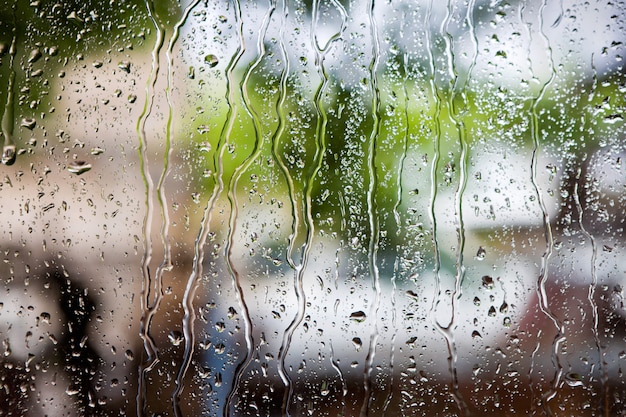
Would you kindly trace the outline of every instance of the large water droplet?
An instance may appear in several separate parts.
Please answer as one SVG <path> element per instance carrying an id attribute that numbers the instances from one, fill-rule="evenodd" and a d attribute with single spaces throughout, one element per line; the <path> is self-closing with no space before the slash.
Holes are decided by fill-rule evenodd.
<path id="1" fill-rule="evenodd" d="M 350 319 L 356 322 L 363 322 L 366 318 L 366 314 L 362 311 L 355 311 L 357 312 L 353 312 L 350 316 Z"/>
<path id="2" fill-rule="evenodd" d="M 73 161 L 68 165 L 67 170 L 72 173 L 78 175 L 80 175 L 88 171 L 92 168 L 91 164 L 85 161 Z"/>
<path id="3" fill-rule="evenodd" d="M 179 331 L 174 330 L 176 331 L 171 331 L 168 336 L 168 338 L 173 345 L 176 346 L 180 345 L 184 339 L 183 334 Z"/>
<path id="4" fill-rule="evenodd" d="M 15 162 L 16 154 L 16 149 L 14 145 L 6 145 L 3 147 L 1 163 L 5 165 L 11 165 Z"/>
<path id="5" fill-rule="evenodd" d="M 205 56 L 204 61 L 212 68 L 218 65 L 219 61 L 217 57 L 213 54 L 209 54 Z"/>
<path id="6" fill-rule="evenodd" d="M 32 118 L 23 118 L 21 122 L 21 126 L 26 128 L 30 130 L 32 130 L 35 128 L 36 124 L 36 120 Z"/>

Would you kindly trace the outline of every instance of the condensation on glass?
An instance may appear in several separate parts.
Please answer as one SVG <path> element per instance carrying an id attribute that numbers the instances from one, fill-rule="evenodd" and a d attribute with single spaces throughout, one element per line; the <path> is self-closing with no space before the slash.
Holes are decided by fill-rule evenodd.
<path id="1" fill-rule="evenodd" d="M 1 115 L 0 220 L 0 415 L 289 416 L 547 415 L 614 416 L 626 414 L 626 322 L 625 297 L 626 139 L 624 125 L 626 74 L 624 68 L 626 7 L 622 2 L 532 1 L 187 0 L 17 1 L 0 6 L 0 111 Z"/>

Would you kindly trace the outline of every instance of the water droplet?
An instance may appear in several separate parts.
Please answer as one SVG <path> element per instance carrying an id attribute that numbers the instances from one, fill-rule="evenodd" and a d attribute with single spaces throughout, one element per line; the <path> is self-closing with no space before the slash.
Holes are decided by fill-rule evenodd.
<path id="1" fill-rule="evenodd" d="M 126 350 L 125 353 L 125 357 L 129 360 L 134 360 L 134 353 L 130 350 Z"/>
<path id="2" fill-rule="evenodd" d="M 91 164 L 85 161 L 73 161 L 68 165 L 67 170 L 71 173 L 78 175 L 80 175 L 88 171 L 92 168 Z"/>
<path id="3" fill-rule="evenodd" d="M 3 148 L 1 163 L 5 165 L 11 165 L 15 162 L 16 154 L 16 149 L 14 145 L 5 145 Z"/>
<path id="4" fill-rule="evenodd" d="M 37 48 L 32 51 L 31 52 L 28 59 L 28 63 L 33 63 L 40 59 L 42 55 L 42 54 L 39 48 Z"/>
<path id="5" fill-rule="evenodd" d="M 478 250 L 475 258 L 478 260 L 484 260 L 484 259 L 486 255 L 486 251 L 484 247 L 480 246 Z"/>
<path id="6" fill-rule="evenodd" d="M 40 316 L 42 323 L 50 324 L 51 315 L 50 314 L 46 312 L 42 312 L 40 315 Z"/>
<path id="7" fill-rule="evenodd" d="M 418 296 L 415 292 L 411 290 L 407 290 L 406 293 L 407 296 L 415 301 L 418 301 Z"/>
<path id="8" fill-rule="evenodd" d="M 477 339 L 482 339 L 482 335 L 477 331 L 475 329 L 472 333 L 472 338 Z"/>
<path id="9" fill-rule="evenodd" d="M 131 63 L 128 61 L 120 61 L 122 62 L 118 63 L 118 68 L 127 73 L 130 73 L 131 67 Z"/>
<path id="10" fill-rule="evenodd" d="M 36 124 L 36 120 L 31 118 L 23 118 L 21 122 L 21 126 L 27 128 L 27 129 L 32 130 L 35 128 Z"/>
<path id="11" fill-rule="evenodd" d="M 420 378 L 420 382 L 428 382 L 429 380 L 424 371 L 422 370 L 420 370 L 418 374 L 419 374 Z"/>
<path id="12" fill-rule="evenodd" d="M 204 61 L 212 68 L 218 65 L 219 61 L 217 57 L 213 54 L 209 54 L 205 56 Z"/>
<path id="13" fill-rule="evenodd" d="M 67 16 L 67 20 L 71 21 L 77 24 L 81 24 L 84 22 L 82 18 L 81 19 L 75 11 L 73 11 Z"/>
<path id="14" fill-rule="evenodd" d="M 72 396 L 76 395 L 80 393 L 80 391 L 79 387 L 75 385 L 70 385 L 65 391 L 65 392 L 68 396 Z"/>
<path id="15" fill-rule="evenodd" d="M 489 290 L 492 290 L 494 287 L 494 281 L 492 277 L 486 275 L 482 277 L 482 283 L 483 287 Z"/>
<path id="16" fill-rule="evenodd" d="M 327 396 L 329 393 L 330 392 L 328 383 L 326 381 L 322 381 L 320 392 L 321 395 L 323 396 Z"/>
<path id="17" fill-rule="evenodd" d="M 105 150 L 99 147 L 94 147 L 93 149 L 92 147 L 91 154 L 94 155 L 99 155 L 103 153 L 104 151 Z"/>
<path id="18" fill-rule="evenodd" d="M 583 386 L 584 384 L 583 380 L 582 375 L 581 375 L 577 373 L 567 373 L 564 379 L 566 383 L 571 387 Z"/>
<path id="19" fill-rule="evenodd" d="M 168 338 L 173 345 L 176 346 L 180 345 L 180 344 L 184 339 L 184 338 L 181 332 L 174 330 L 176 331 L 171 331 L 168 336 Z"/>
<path id="20" fill-rule="evenodd" d="M 350 319 L 356 322 L 361 322 L 365 321 L 366 318 L 366 314 L 362 311 L 358 311 L 354 312 L 350 315 Z"/>
<path id="21" fill-rule="evenodd" d="M 352 342 L 356 350 L 356 351 L 360 351 L 362 347 L 362 341 L 360 338 L 356 337 L 352 339 Z"/>

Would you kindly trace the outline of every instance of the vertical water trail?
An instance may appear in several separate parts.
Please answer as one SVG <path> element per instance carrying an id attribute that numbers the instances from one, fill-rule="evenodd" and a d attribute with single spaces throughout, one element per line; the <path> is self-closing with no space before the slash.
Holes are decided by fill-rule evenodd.
<path id="1" fill-rule="evenodd" d="M 577 171 L 576 181 L 574 185 L 574 199 L 578 217 L 579 226 L 582 232 L 591 241 L 592 252 L 590 264 L 591 272 L 591 282 L 589 285 L 587 297 L 591 307 L 593 324 L 592 331 L 594 340 L 599 357 L 599 363 L 598 365 L 601 378 L 603 393 L 602 403 L 600 411 L 601 415 L 608 417 L 610 412 L 609 401 L 608 376 L 607 364 L 604 357 L 604 350 L 601 345 L 598 328 L 599 321 L 598 308 L 594 300 L 596 287 L 598 282 L 597 271 L 597 246 L 595 238 L 585 227 L 583 222 L 584 218 L 583 207 L 580 201 L 579 186 L 581 171 L 580 166 Z"/>
<path id="2" fill-rule="evenodd" d="M 428 4 L 425 20 L 426 33 L 425 34 L 429 65 L 430 77 L 429 81 L 433 98 L 435 101 L 434 127 L 435 139 L 431 169 L 431 194 L 429 208 L 429 215 L 432 226 L 432 235 L 434 255 L 434 260 L 433 271 L 435 279 L 435 284 L 432 301 L 429 313 L 432 324 L 438 330 L 440 327 L 436 315 L 436 310 L 441 292 L 441 278 L 440 274 L 441 266 L 441 257 L 438 238 L 438 230 L 435 211 L 438 192 L 438 178 L 437 171 L 440 158 L 441 130 L 442 132 L 440 118 L 442 110 L 442 101 L 436 81 L 436 71 L 434 59 L 434 46 L 431 37 L 430 26 L 430 22 L 434 0 L 430 0 Z"/>
<path id="3" fill-rule="evenodd" d="M 3 143 L 1 159 L 2 164 L 7 165 L 11 165 L 15 162 L 16 154 L 16 147 L 13 140 L 14 122 L 14 88 L 16 73 L 14 67 L 14 63 L 16 52 L 16 40 L 17 36 L 16 19 L 15 15 L 16 11 L 16 2 L 13 7 L 13 19 L 12 38 L 9 50 L 9 77 L 7 87 L 7 96 L 1 123 L 1 129 L 3 137 Z"/>
<path id="4" fill-rule="evenodd" d="M 222 129 L 214 155 L 213 170 L 214 189 L 206 204 L 199 231 L 194 243 L 194 256 L 192 266 L 192 272 L 188 279 L 182 303 L 184 311 L 183 328 L 185 343 L 185 358 L 188 358 L 185 367 L 181 365 L 177 379 L 181 381 L 181 385 L 194 352 L 195 336 L 192 330 L 196 316 L 193 305 L 193 301 L 203 270 L 203 263 L 205 254 L 204 247 L 210 231 L 210 225 L 216 201 L 224 189 L 223 176 L 223 156 L 228 144 L 237 113 L 237 107 L 232 86 L 234 82 L 234 71 L 245 51 L 245 43 L 243 35 L 243 24 L 238 0 L 234 0 L 235 24 L 240 42 L 225 70 L 226 80 L 226 91 L 225 95 L 228 106 L 226 120 Z M 181 416 L 181 411 L 178 406 L 174 411 L 177 416 Z"/>
<path id="5" fill-rule="evenodd" d="M 154 312 L 152 308 L 151 295 L 152 280 L 150 270 L 150 265 L 152 258 L 152 227 L 154 207 L 152 199 L 154 184 L 150 173 L 146 131 L 146 123 L 151 114 L 155 96 L 155 87 L 160 69 L 160 54 L 164 41 L 164 29 L 155 16 L 153 0 L 146 0 L 145 4 L 148 15 L 156 31 L 156 38 L 151 54 L 151 71 L 146 83 L 144 105 L 136 126 L 136 131 L 139 142 L 138 150 L 140 161 L 141 176 L 145 187 L 145 197 L 146 211 L 142 228 L 144 248 L 141 264 L 142 276 L 141 305 L 142 314 L 139 333 L 144 345 L 144 350 L 147 355 L 147 359 L 140 364 L 138 372 L 139 376 L 138 391 L 136 399 L 138 416 L 144 416 L 146 411 L 146 375 L 158 362 L 158 350 L 155 342 L 149 333 L 150 322 Z"/>
<path id="6" fill-rule="evenodd" d="M 410 128 L 409 123 L 409 97 L 407 85 L 408 83 L 408 55 L 405 51 L 403 55 L 403 69 L 404 73 L 402 87 L 404 99 L 404 114 L 403 147 L 396 175 L 396 181 L 397 197 L 393 207 L 393 213 L 396 224 L 397 232 L 402 231 L 402 226 L 399 208 L 402 203 L 403 189 L 403 183 L 402 179 L 404 171 L 406 158 L 408 151 L 408 140 Z M 397 287 L 396 277 L 400 272 L 400 253 L 401 247 L 399 244 L 396 248 L 396 254 L 393 273 L 391 278 L 392 286 L 391 306 L 392 308 L 392 326 L 394 330 L 391 341 L 390 363 L 390 367 L 389 371 L 390 375 L 390 388 L 389 393 L 383 407 L 383 416 L 385 415 L 393 398 L 395 385 L 394 380 L 395 346 L 397 335 L 396 291 Z"/>
<path id="7" fill-rule="evenodd" d="M 467 23 L 473 47 L 472 58 L 465 78 L 462 82 L 456 67 L 456 60 L 452 49 L 453 37 L 449 30 L 449 25 L 452 14 L 452 6 L 451 1 L 448 2 L 447 13 L 444 25 L 446 33 L 446 49 L 449 60 L 449 73 L 454 81 L 451 92 L 448 97 L 449 117 L 456 128 L 460 146 L 459 165 L 459 183 L 455 192 L 455 215 L 457 223 L 457 253 L 454 289 L 451 298 L 451 314 L 449 324 L 442 328 L 448 341 L 449 352 L 451 360 L 451 371 L 453 396 L 462 414 L 469 415 L 470 411 L 468 406 L 464 399 L 460 390 L 457 368 L 458 355 L 455 338 L 455 332 L 458 325 L 456 322 L 459 303 L 462 296 L 462 287 L 466 271 L 464 263 L 465 235 L 465 228 L 463 214 L 463 199 L 467 183 L 468 148 L 467 137 L 467 128 L 463 119 L 467 111 L 468 102 L 467 89 L 478 54 L 478 44 L 473 19 L 475 0 L 470 0 L 468 4 L 465 19 Z M 457 95 L 461 96 L 463 109 L 459 110 L 456 104 Z"/>
<path id="8" fill-rule="evenodd" d="M 605 354 L 600 341 L 600 333 L 598 328 L 599 322 L 598 307 L 595 301 L 595 292 L 598 285 L 598 276 L 596 263 L 598 255 L 598 251 L 595 239 L 592 235 L 585 230 L 591 240 L 591 247 L 593 251 L 591 262 L 591 282 L 589 285 L 589 291 L 587 295 L 593 316 L 593 336 L 600 359 L 599 369 L 600 373 L 600 379 L 604 393 L 604 411 L 605 417 L 609 417 L 610 410 L 609 403 L 609 369 L 604 356 Z M 589 102 L 592 101 L 598 87 L 598 71 L 596 67 L 594 54 L 591 54 L 591 68 L 593 72 L 593 82 L 591 86 L 591 93 L 589 96 Z M 579 222 L 582 228 L 582 219 L 583 213 L 582 206 L 578 199 L 578 208 L 580 215 Z M 578 187 L 578 181 L 580 178 L 580 172 L 579 177 L 576 182 L 576 187 Z M 577 191 L 575 195 L 577 199 L 580 198 Z"/>
<path id="9" fill-rule="evenodd" d="M 436 120 L 436 137 L 435 154 L 431 173 L 432 175 L 431 219 L 433 226 L 433 240 L 435 248 L 435 275 L 436 279 L 435 292 L 431 312 L 433 323 L 437 331 L 444 337 L 448 354 L 448 369 L 450 376 L 450 394 L 462 415 L 469 415 L 469 410 L 459 388 L 458 377 L 456 369 L 457 355 L 454 333 L 455 319 L 458 302 L 461 296 L 461 286 L 465 271 L 463 260 L 464 241 L 465 237 L 462 219 L 461 203 L 466 180 L 467 149 L 464 125 L 455 113 L 453 101 L 459 78 L 456 71 L 454 54 L 452 50 L 452 36 L 448 29 L 452 14 L 452 4 L 449 0 L 446 7 L 446 14 L 439 28 L 439 33 L 443 36 L 448 62 L 448 71 L 451 78 L 452 87 L 448 97 L 449 116 L 457 128 L 461 148 L 459 185 L 455 194 L 455 216 L 458 222 L 457 230 L 458 246 L 456 269 L 454 280 L 454 288 L 451 298 L 451 308 L 449 322 L 443 326 L 436 317 L 436 308 L 442 300 L 441 278 L 440 274 L 441 262 L 438 244 L 435 210 L 435 206 L 437 191 L 437 177 L 436 173 L 442 132 L 442 123 L 440 119 L 443 103 L 443 99 L 435 81 L 435 70 L 433 46 L 428 35 L 429 54 L 432 74 L 431 84 L 437 104 L 435 116 Z M 429 4 L 428 16 L 430 16 L 432 4 Z"/>
<path id="10" fill-rule="evenodd" d="M 257 42 L 257 58 L 248 68 L 240 85 L 240 91 L 243 99 L 242 103 L 244 110 L 252 117 L 255 140 L 253 152 L 235 170 L 229 182 L 228 192 L 227 196 L 230 204 L 230 210 L 228 235 L 225 247 L 225 253 L 227 266 L 235 292 L 237 300 L 240 306 L 244 323 L 244 335 L 246 343 L 246 357 L 236 366 L 232 385 L 226 399 L 223 416 L 228 417 L 230 413 L 231 405 L 236 394 L 238 385 L 243 373 L 253 359 L 254 343 L 252 332 L 252 325 L 248 307 L 246 303 L 238 272 L 235 267 L 232 258 L 238 213 L 237 186 L 241 177 L 258 158 L 263 149 L 264 139 L 260 118 L 253 106 L 249 94 L 250 78 L 253 72 L 260 64 L 265 56 L 265 37 L 273 14 L 276 9 L 276 0 L 269 0 L 269 6 L 259 31 Z"/>
<path id="11" fill-rule="evenodd" d="M 315 64 L 322 80 L 315 94 L 314 102 L 317 117 L 316 132 L 316 149 L 314 157 L 314 167 L 310 177 L 306 182 L 304 199 L 305 233 L 305 238 L 302 250 L 301 264 L 296 265 L 292 261 L 292 267 L 295 267 L 294 274 L 294 289 L 297 299 L 298 309 L 296 314 L 284 333 L 277 359 L 279 363 L 278 371 L 285 388 L 281 412 L 281 416 L 289 416 L 289 406 L 293 393 L 293 383 L 286 370 L 285 359 L 290 347 L 291 341 L 296 329 L 304 318 L 306 305 L 306 298 L 303 286 L 303 280 L 310 256 L 310 252 L 315 232 L 315 228 L 312 211 L 312 193 L 316 178 L 321 169 L 326 151 L 326 132 L 327 118 L 326 113 L 321 104 L 321 99 L 329 80 L 323 64 L 325 54 L 332 43 L 340 39 L 346 24 L 345 11 L 337 1 L 332 2 L 342 10 L 343 23 L 339 32 L 332 36 L 328 42 L 323 48 L 319 46 L 315 33 L 319 5 L 317 0 L 313 0 L 312 9 L 311 39 L 315 52 Z M 298 233 L 294 222 L 294 234 Z M 290 242 L 296 241 L 295 235 Z"/>
<path id="12" fill-rule="evenodd" d="M 370 229 L 370 235 L 368 251 L 368 265 L 374 293 L 374 300 L 370 308 L 369 319 L 373 321 L 371 334 L 364 369 L 364 398 L 359 417 L 367 417 L 373 398 L 371 384 L 371 376 L 376 350 L 376 346 L 379 335 L 378 326 L 378 317 L 381 301 L 380 279 L 378 265 L 379 233 L 379 223 L 376 196 L 378 181 L 376 169 L 376 153 L 380 129 L 380 91 L 378 85 L 377 72 L 380 59 L 380 44 L 376 19 L 374 18 L 375 0 L 370 0 L 368 11 L 368 19 L 370 27 L 370 33 L 372 40 L 372 58 L 369 67 L 372 95 L 372 107 L 373 125 L 368 144 L 367 157 L 367 165 L 369 177 L 367 195 L 368 216 Z"/>
<path id="13" fill-rule="evenodd" d="M 165 95 L 168 107 L 168 116 L 166 126 L 165 148 L 163 159 L 163 168 L 156 187 L 156 197 L 159 204 L 161 223 L 160 236 L 164 251 L 163 259 L 161 263 L 157 268 L 155 275 L 155 299 L 153 305 L 148 308 L 149 312 L 145 320 L 146 324 L 145 328 L 149 338 L 150 325 L 154 315 L 158 310 L 163 297 L 163 272 L 171 270 L 172 266 L 171 259 L 171 246 L 169 238 L 169 213 L 167 205 L 167 198 L 164 185 L 170 170 L 170 161 L 172 150 L 173 119 L 174 113 L 173 105 L 171 99 L 171 92 L 173 84 L 173 59 L 172 55 L 173 49 L 179 37 L 181 28 L 186 22 L 190 13 L 198 4 L 200 0 L 195 0 L 185 7 L 181 19 L 174 25 L 171 37 L 168 42 L 168 46 L 166 51 L 167 69 L 167 83 L 165 91 Z M 176 394 L 181 388 L 176 379 L 177 384 L 172 396 L 172 400 L 174 411 L 179 408 L 177 402 L 180 396 Z"/>
<path id="14" fill-rule="evenodd" d="M 284 160 L 280 155 L 279 146 L 284 135 L 287 118 L 285 112 L 285 103 L 287 96 L 287 82 L 290 69 L 290 65 L 289 58 L 285 42 L 285 34 L 286 20 L 289 14 L 288 5 L 288 0 L 282 0 L 282 13 L 281 22 L 279 30 L 279 44 L 281 55 L 281 59 L 284 64 L 281 72 L 278 90 L 279 98 L 276 104 L 276 112 L 278 116 L 278 123 L 277 128 L 270 140 L 272 145 L 272 153 L 273 157 L 277 162 L 287 183 L 288 191 L 291 207 L 292 222 L 286 254 L 286 259 L 289 266 L 294 270 L 297 268 L 293 256 L 293 251 L 296 243 L 295 241 L 301 222 L 299 203 L 296 198 L 294 181 Z"/>
<path id="15" fill-rule="evenodd" d="M 554 326 L 557 332 L 552 345 L 552 362 L 555 368 L 555 374 L 550 388 L 542 397 L 542 406 L 549 417 L 553 414 L 548 405 L 549 401 L 556 396 L 557 390 L 560 383 L 563 371 L 558 354 L 559 346 L 565 339 L 563 326 L 550 308 L 545 287 L 549 273 L 549 261 L 552 255 L 553 237 L 552 227 L 547 209 L 537 181 L 537 171 L 539 152 L 540 133 L 538 107 L 546 92 L 556 75 L 556 69 L 554 64 L 552 48 L 543 28 L 543 13 L 548 1 L 544 0 L 539 10 L 539 34 L 545 44 L 549 56 L 550 70 L 550 77 L 541 87 L 539 93 L 531 102 L 531 132 L 533 147 L 531 162 L 531 182 L 541 209 L 546 248 L 542 256 L 539 276 L 537 282 L 537 293 L 540 309 Z M 528 29 L 529 35 L 532 40 L 532 33 L 529 22 Z"/>
<path id="16" fill-rule="evenodd" d="M 319 5 L 317 0 L 313 0 L 312 9 L 311 39 L 315 52 L 315 62 L 321 81 L 314 96 L 314 104 L 317 116 L 316 131 L 316 149 L 314 157 L 315 164 L 310 177 L 306 182 L 304 199 L 305 233 L 305 238 L 302 250 L 301 264 L 297 265 L 292 262 L 294 269 L 294 289 L 297 299 L 298 309 L 296 314 L 284 333 L 277 359 L 279 363 L 278 371 L 285 388 L 282 405 L 281 416 L 289 416 L 289 406 L 293 393 L 293 384 L 291 378 L 288 374 L 285 363 L 285 358 L 288 353 L 292 339 L 296 329 L 304 318 L 306 306 L 306 298 L 303 286 L 304 274 L 307 268 L 315 231 L 312 209 L 312 195 L 315 179 L 321 170 L 327 146 L 326 141 L 327 114 L 321 104 L 321 100 L 327 86 L 329 79 L 324 66 L 325 55 L 331 45 L 341 37 L 347 24 L 347 15 L 344 8 L 337 1 L 333 1 L 340 11 L 342 16 L 342 25 L 340 31 L 333 35 L 324 47 L 320 47 L 316 37 L 315 30 L 317 22 Z M 296 228 L 294 223 L 294 234 L 298 233 Z M 291 241 L 296 241 L 296 236 Z"/>
<path id="17" fill-rule="evenodd" d="M 609 387 L 608 364 L 606 363 L 604 350 L 600 341 L 599 322 L 598 306 L 595 301 L 595 291 L 598 283 L 597 268 L 597 244 L 595 238 L 584 226 L 583 220 L 584 212 L 580 199 L 579 186 L 581 171 L 579 167 L 575 184 L 574 195 L 576 207 L 579 215 L 578 218 L 581 230 L 590 240 L 592 248 L 591 267 L 591 282 L 588 289 L 588 299 L 592 313 L 592 318 L 593 322 L 592 331 L 594 340 L 599 357 L 599 368 L 600 376 L 603 392 L 602 410 L 605 417 L 609 417 L 610 410 L 609 399 Z M 597 70 L 595 65 L 594 54 L 591 54 L 591 64 L 593 75 L 592 92 L 588 100 L 591 101 L 595 93 L 597 86 Z"/>
<path id="18" fill-rule="evenodd" d="M 330 349 L 330 359 L 332 368 L 336 371 L 339 377 L 342 389 L 342 406 L 340 416 L 346 416 L 346 403 L 345 399 L 348 393 L 348 389 L 347 385 L 346 380 L 341 369 L 337 360 L 335 359 L 333 346 L 332 341 L 329 343 Z"/>

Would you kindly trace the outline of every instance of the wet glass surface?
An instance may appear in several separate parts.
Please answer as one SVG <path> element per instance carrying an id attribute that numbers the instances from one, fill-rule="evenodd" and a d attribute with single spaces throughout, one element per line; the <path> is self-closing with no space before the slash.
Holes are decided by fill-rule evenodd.
<path id="1" fill-rule="evenodd" d="M 0 415 L 267 416 L 515 416 L 619 416 L 625 414 L 626 309 L 624 305 L 626 186 L 624 113 L 626 86 L 624 63 L 626 6 L 620 2 L 372 0 L 197 0 L 17 1 L 0 6 L 0 97 L 2 160 L 0 167 Z"/>

